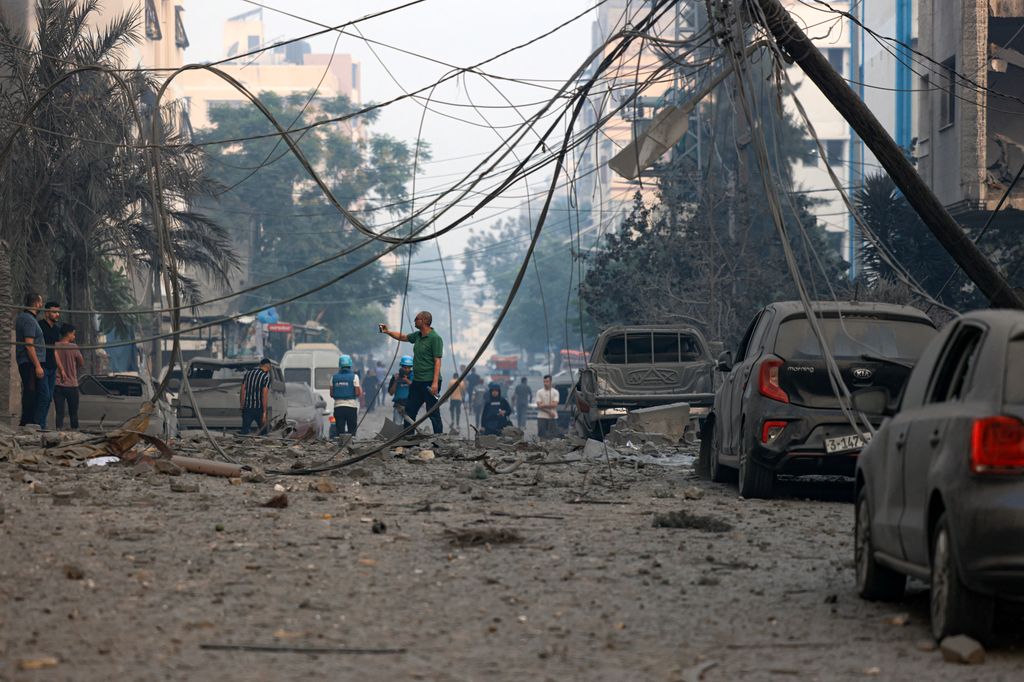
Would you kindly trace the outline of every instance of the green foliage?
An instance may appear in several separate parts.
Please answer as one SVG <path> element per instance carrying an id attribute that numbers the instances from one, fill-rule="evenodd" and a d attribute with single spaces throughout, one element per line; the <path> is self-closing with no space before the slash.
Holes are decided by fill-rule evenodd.
<path id="1" fill-rule="evenodd" d="M 273 136 L 234 144 L 209 146 L 217 179 L 228 189 L 213 209 L 231 228 L 240 250 L 252 254 L 247 284 L 261 282 L 290 272 L 352 246 L 366 239 L 329 203 L 282 141 Z M 412 176 L 415 150 L 389 136 L 368 133 L 366 127 L 376 119 L 372 113 L 342 122 L 320 126 L 293 136 L 309 161 L 340 202 L 368 223 L 388 227 L 388 218 L 397 218 L 407 200 L 406 185 Z M 330 329 L 336 341 L 347 349 L 367 350 L 381 341 L 374 324 L 383 318 L 383 312 L 405 283 L 400 270 L 392 271 L 377 262 L 314 294 L 278 309 L 283 319 L 299 323 L 315 319 Z M 385 246 L 377 241 L 343 258 L 239 298 L 233 307 L 247 310 L 309 290 L 382 252 Z M 324 118 L 350 116 L 358 109 L 347 97 L 313 98 L 308 107 L 309 93 L 284 97 L 264 91 L 259 97 L 283 126 L 300 127 Z M 271 124 L 253 107 L 212 107 L 209 115 L 216 128 L 199 131 L 198 138 L 204 141 L 239 138 L 275 132 Z M 430 158 L 425 144 L 420 148 L 419 161 Z"/>
<path id="2" fill-rule="evenodd" d="M 589 206 L 576 211 L 564 200 L 553 202 L 531 263 L 516 297 L 498 333 L 497 341 L 531 353 L 555 352 L 563 348 L 578 348 L 590 341 L 581 339 L 581 335 L 589 339 L 592 329 L 588 319 L 580 320 L 580 308 L 575 286 L 579 280 L 580 257 L 572 235 L 577 231 L 591 226 Z M 477 293 L 477 303 L 504 303 L 522 263 L 535 227 L 528 213 L 522 213 L 471 237 L 465 250 L 465 276 L 469 281 L 478 280 L 485 284 Z"/>

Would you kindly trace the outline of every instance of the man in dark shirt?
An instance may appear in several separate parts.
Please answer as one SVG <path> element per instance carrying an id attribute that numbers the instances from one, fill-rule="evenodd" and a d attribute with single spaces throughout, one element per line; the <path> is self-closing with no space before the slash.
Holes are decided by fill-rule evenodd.
<path id="1" fill-rule="evenodd" d="M 518 428 L 525 429 L 529 403 L 532 398 L 532 390 L 528 385 L 526 377 L 522 377 L 520 383 L 515 387 L 514 394 L 515 409 Z"/>
<path id="2" fill-rule="evenodd" d="M 41 294 L 31 293 L 25 296 L 25 309 L 17 315 L 15 324 L 17 344 L 15 354 L 22 386 L 22 409 L 19 423 L 22 426 L 36 423 L 36 409 L 38 400 L 37 389 L 45 374 L 43 364 L 46 358 L 46 350 L 44 346 L 43 334 L 36 316 L 43 303 Z"/>
<path id="3" fill-rule="evenodd" d="M 257 366 L 244 373 L 240 393 L 240 405 L 242 416 L 242 422 L 241 435 L 247 435 L 250 431 L 250 423 L 256 422 L 258 435 L 263 435 L 267 426 L 269 396 L 271 361 L 264 357 Z"/>
<path id="4" fill-rule="evenodd" d="M 39 383 L 37 393 L 36 422 L 42 429 L 46 429 L 47 419 L 54 393 L 57 370 L 55 347 L 60 340 L 61 325 L 60 320 L 61 315 L 60 304 L 54 301 L 49 301 L 44 306 L 43 317 L 40 326 L 46 348 L 45 359 L 42 363 L 44 371 L 44 377 Z"/>

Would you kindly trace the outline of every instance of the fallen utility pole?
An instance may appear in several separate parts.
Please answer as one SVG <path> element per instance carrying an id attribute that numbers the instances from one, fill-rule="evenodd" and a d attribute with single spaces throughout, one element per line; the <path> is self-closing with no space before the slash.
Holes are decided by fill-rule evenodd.
<path id="1" fill-rule="evenodd" d="M 944 248 L 995 307 L 1023 309 L 1024 302 L 970 239 L 923 180 L 898 146 L 870 110 L 833 68 L 778 0 L 747 0 L 760 7 L 763 16 L 755 17 L 773 36 L 778 44 L 802 69 L 857 133 L 872 152 L 925 224 Z"/>

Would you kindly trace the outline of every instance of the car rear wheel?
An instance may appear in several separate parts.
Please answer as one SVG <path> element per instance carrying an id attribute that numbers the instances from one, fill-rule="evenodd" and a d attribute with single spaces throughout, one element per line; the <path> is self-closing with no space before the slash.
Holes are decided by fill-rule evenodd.
<path id="1" fill-rule="evenodd" d="M 775 472 L 770 469 L 752 461 L 751 453 L 747 451 L 741 451 L 740 455 L 738 488 L 740 495 L 746 498 L 767 498 L 771 497 L 775 479 Z"/>
<path id="2" fill-rule="evenodd" d="M 905 576 L 875 561 L 870 521 L 871 517 L 866 488 L 861 488 L 856 500 L 855 521 L 855 563 L 857 592 L 861 598 L 871 601 L 898 601 L 904 596 L 906 581 Z"/>
<path id="3" fill-rule="evenodd" d="M 937 642 L 950 635 L 964 634 L 983 642 L 991 637 L 994 617 L 994 600 L 990 597 L 971 592 L 964 584 L 959 574 L 949 524 L 944 512 L 936 526 L 932 543 L 932 559 L 930 601 L 931 631 Z"/>

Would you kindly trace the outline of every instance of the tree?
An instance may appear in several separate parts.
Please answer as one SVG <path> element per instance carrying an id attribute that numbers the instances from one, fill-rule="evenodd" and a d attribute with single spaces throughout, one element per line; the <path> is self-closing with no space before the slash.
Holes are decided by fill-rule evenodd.
<path id="1" fill-rule="evenodd" d="M 496 338 L 500 342 L 523 350 L 530 354 L 556 352 L 563 348 L 578 348 L 589 330 L 588 319 L 580 320 L 579 303 L 574 285 L 577 281 L 581 255 L 573 240 L 573 232 L 590 226 L 590 208 L 585 206 L 576 212 L 565 199 L 553 202 L 527 273 Z M 477 291 L 477 303 L 504 303 L 520 268 L 530 239 L 535 229 L 529 214 L 525 212 L 498 223 L 488 230 L 471 236 L 464 251 L 465 260 L 464 275 L 468 281 L 480 280 L 484 285 Z"/>
<path id="2" fill-rule="evenodd" d="M 35 39 L 31 40 L 0 21 L 0 69 L 12 75 L 0 94 L 0 140 L 17 136 L 10 156 L 0 170 L 0 235 L 9 240 L 16 298 L 25 288 L 40 291 L 74 309 L 111 308 L 125 304 L 110 293 L 123 291 L 127 284 L 121 264 L 139 265 L 146 274 L 145 289 L 159 291 L 157 275 L 162 254 L 152 220 L 153 206 L 148 171 L 151 162 L 142 144 L 156 145 L 163 178 L 160 200 L 168 209 L 168 230 L 187 300 L 196 296 L 199 287 L 189 271 L 224 280 L 236 263 L 225 232 L 214 222 L 191 207 L 199 197 L 212 196 L 218 187 L 206 173 L 202 153 L 187 143 L 179 128 L 180 104 L 173 102 L 161 107 L 157 138 L 151 138 L 148 125 L 158 82 L 144 70 L 120 70 L 124 86 L 106 72 L 76 70 L 87 65 L 119 70 L 125 51 L 140 40 L 138 10 L 120 14 L 99 30 L 88 28 L 99 8 L 98 0 L 37 0 Z M 84 344 L 94 340 L 92 319 L 84 314 L 72 314 Z M 42 100 L 24 127 L 18 124 L 37 100 Z M 137 114 L 147 123 L 140 131 Z"/>
<path id="3" fill-rule="evenodd" d="M 648 207 L 637 193 L 632 210 L 616 232 L 606 235 L 588 263 L 587 273 L 580 292 L 590 315 L 602 326 L 618 323 L 677 323 L 697 325 L 710 338 L 736 344 L 756 310 L 774 300 L 798 296 L 787 266 L 781 241 L 767 204 L 758 170 L 749 155 L 749 133 L 733 114 L 732 104 L 723 87 L 702 111 L 709 151 L 700 167 L 692 154 L 676 153 L 672 161 L 656 170 L 659 180 L 655 203 Z M 829 286 L 843 286 L 845 267 L 838 250 L 809 210 L 815 205 L 806 195 L 795 192 L 791 169 L 795 162 L 812 154 L 813 146 L 791 116 L 780 110 L 766 89 L 759 91 L 758 110 L 772 156 L 773 175 L 783 196 L 784 219 L 790 244 L 799 261 L 801 274 L 813 296 L 829 297 Z"/>
<path id="4" fill-rule="evenodd" d="M 299 162 L 276 136 L 208 147 L 215 162 L 216 178 L 227 188 L 212 211 L 233 226 L 232 235 L 242 252 L 250 254 L 248 283 L 256 283 L 288 273 L 366 239 L 322 195 Z M 340 202 L 370 224 L 388 225 L 387 218 L 398 219 L 408 207 L 406 184 L 412 177 L 415 150 L 391 137 L 366 131 L 377 115 L 372 113 L 349 119 L 346 124 L 321 125 L 295 137 L 304 154 Z M 375 326 L 405 281 L 400 271 L 390 271 L 378 262 L 312 295 L 278 309 L 284 319 L 301 322 L 318 319 L 346 349 L 368 349 L 381 342 Z M 284 299 L 314 287 L 382 251 L 384 244 L 375 242 L 350 255 L 239 298 L 232 307 L 242 311 Z M 264 91 L 258 96 L 279 121 L 297 128 L 319 119 L 352 115 L 358 108 L 346 97 L 314 97 L 302 93 L 285 97 Z M 214 127 L 198 132 L 199 140 L 206 142 L 274 133 L 273 125 L 253 107 L 212 107 L 209 114 Z M 420 163 L 430 157 L 425 143 L 419 150 Z M 395 236 L 407 235 L 410 228 L 403 226 Z M 404 246 L 395 255 L 408 254 Z"/>

